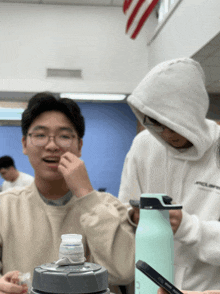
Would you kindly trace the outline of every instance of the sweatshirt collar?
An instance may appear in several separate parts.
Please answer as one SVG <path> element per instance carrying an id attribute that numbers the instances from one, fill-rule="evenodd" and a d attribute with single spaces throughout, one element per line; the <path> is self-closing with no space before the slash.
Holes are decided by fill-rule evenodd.
<path id="1" fill-rule="evenodd" d="M 45 198 L 42 194 L 38 191 L 41 198 L 44 202 L 45 203 L 48 205 L 55 206 L 63 206 L 67 204 L 71 199 L 73 196 L 72 192 L 70 191 L 69 191 L 62 197 L 58 199 L 54 200 Z"/>

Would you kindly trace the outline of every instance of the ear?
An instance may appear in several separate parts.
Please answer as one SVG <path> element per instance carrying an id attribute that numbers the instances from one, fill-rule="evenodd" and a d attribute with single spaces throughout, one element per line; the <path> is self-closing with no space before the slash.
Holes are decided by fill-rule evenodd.
<path id="1" fill-rule="evenodd" d="M 26 137 L 24 136 L 23 135 L 22 140 L 23 154 L 27 155 L 27 146 L 26 148 L 27 144 Z"/>
<path id="2" fill-rule="evenodd" d="M 81 156 L 81 152 L 83 144 L 83 139 L 79 138 L 78 143 L 78 154 L 80 158 Z"/>

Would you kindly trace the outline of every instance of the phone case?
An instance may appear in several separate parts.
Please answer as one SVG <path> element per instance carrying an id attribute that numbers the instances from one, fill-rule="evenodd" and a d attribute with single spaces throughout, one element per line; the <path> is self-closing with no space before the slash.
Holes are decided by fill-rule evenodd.
<path id="1" fill-rule="evenodd" d="M 154 269 L 148 264 L 145 262 L 141 260 L 138 260 L 137 264 L 136 262 L 136 268 L 140 270 L 143 273 L 155 283 L 160 287 L 164 288 L 168 293 L 173 294 L 183 294 L 182 292 L 171 283 L 162 276 Z M 146 290 L 147 292 L 147 289 Z"/>

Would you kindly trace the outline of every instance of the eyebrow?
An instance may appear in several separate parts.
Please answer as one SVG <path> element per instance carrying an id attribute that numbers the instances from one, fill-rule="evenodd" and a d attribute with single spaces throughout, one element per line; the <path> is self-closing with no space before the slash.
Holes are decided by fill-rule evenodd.
<path id="1" fill-rule="evenodd" d="M 42 130 L 49 130 L 49 128 L 44 126 L 38 125 L 39 126 L 35 126 L 33 129 L 33 131 Z M 62 127 L 58 128 L 58 131 L 68 131 L 72 133 L 74 132 L 71 128 L 67 127 Z"/>

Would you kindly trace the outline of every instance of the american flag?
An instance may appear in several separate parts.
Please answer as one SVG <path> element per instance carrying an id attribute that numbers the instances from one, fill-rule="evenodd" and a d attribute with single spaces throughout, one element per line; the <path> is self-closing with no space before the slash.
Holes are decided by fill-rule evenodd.
<path id="1" fill-rule="evenodd" d="M 124 0 L 123 9 L 123 11 L 127 17 L 126 33 L 130 35 L 131 39 L 135 39 L 143 26 L 145 22 L 159 1 L 160 0 Z"/>

